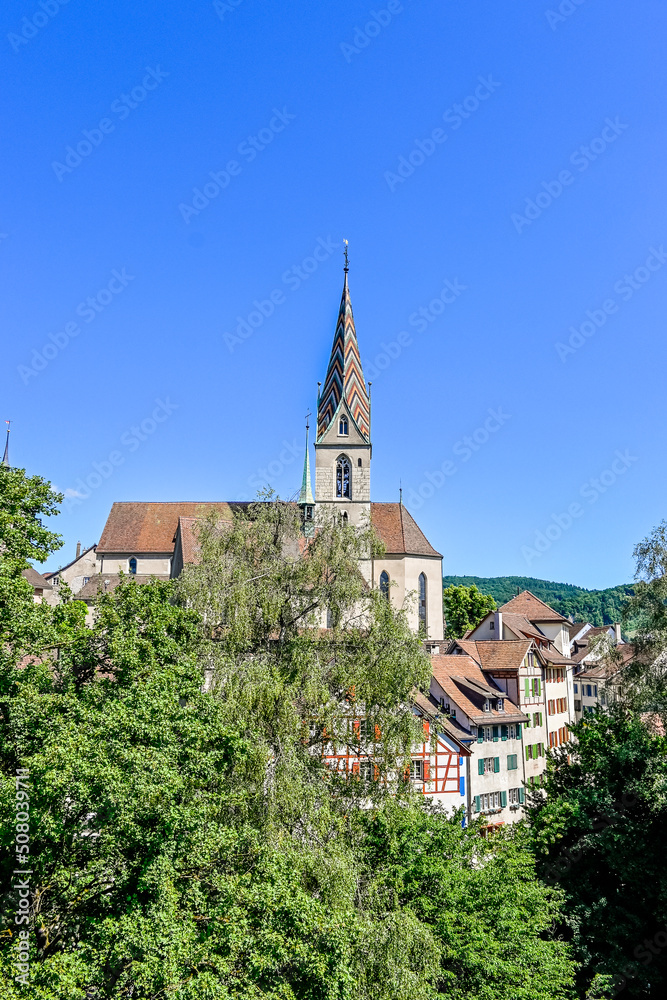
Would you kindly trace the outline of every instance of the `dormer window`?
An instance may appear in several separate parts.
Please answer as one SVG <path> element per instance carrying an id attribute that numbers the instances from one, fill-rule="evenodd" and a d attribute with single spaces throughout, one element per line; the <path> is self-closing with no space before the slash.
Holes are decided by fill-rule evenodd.
<path id="1" fill-rule="evenodd" d="M 497 701 L 497 711 L 500 712 L 504 712 L 504 700 L 500 697 Z"/>
<path id="2" fill-rule="evenodd" d="M 339 436 L 348 436 L 349 432 L 348 427 L 348 420 L 346 416 L 342 416 L 339 421 Z"/>
<path id="3" fill-rule="evenodd" d="M 491 710 L 490 702 L 487 698 L 484 702 L 483 707 L 483 711 L 486 712 L 490 712 Z"/>

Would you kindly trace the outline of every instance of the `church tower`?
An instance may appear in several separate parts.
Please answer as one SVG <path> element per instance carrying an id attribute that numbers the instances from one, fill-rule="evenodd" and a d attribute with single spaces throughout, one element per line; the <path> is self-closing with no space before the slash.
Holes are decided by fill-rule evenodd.
<path id="1" fill-rule="evenodd" d="M 315 499 L 317 506 L 326 505 L 336 510 L 343 519 L 356 526 L 370 520 L 370 468 L 372 449 L 370 437 L 370 396 L 364 380 L 348 285 L 347 245 L 345 251 L 344 285 L 330 359 L 323 388 L 318 396 L 317 429 L 315 445 Z"/>

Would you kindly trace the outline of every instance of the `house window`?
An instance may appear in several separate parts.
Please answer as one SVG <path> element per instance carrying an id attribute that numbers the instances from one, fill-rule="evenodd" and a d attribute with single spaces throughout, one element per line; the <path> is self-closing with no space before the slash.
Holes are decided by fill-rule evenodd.
<path id="1" fill-rule="evenodd" d="M 349 516 L 347 511 L 343 511 L 341 521 L 343 525 L 347 525 L 349 520 Z"/>
<path id="2" fill-rule="evenodd" d="M 504 712 L 504 700 L 502 699 L 498 699 L 497 702 L 497 711 L 500 712 Z"/>
<path id="3" fill-rule="evenodd" d="M 359 770 L 361 778 L 368 781 L 372 780 L 373 776 L 373 765 L 371 761 L 362 761 L 360 763 Z"/>
<path id="4" fill-rule="evenodd" d="M 388 573 L 385 571 L 383 571 L 380 576 L 380 592 L 388 601 L 389 597 L 390 580 Z"/>
<path id="5" fill-rule="evenodd" d="M 490 630 L 494 630 L 495 628 L 495 623 L 493 619 L 491 619 L 489 623 L 489 628 Z"/>
<path id="6" fill-rule="evenodd" d="M 84 586 L 89 582 L 90 578 L 85 576 L 83 578 L 83 584 Z"/>
<path id="7" fill-rule="evenodd" d="M 351 472 L 349 460 L 346 456 L 340 456 L 337 461 L 336 466 L 336 497 L 351 499 Z"/>
<path id="8" fill-rule="evenodd" d="M 574 693 L 577 694 L 578 694 L 578 684 L 575 683 L 574 686 Z"/>
<path id="9" fill-rule="evenodd" d="M 339 436 L 348 436 L 348 421 L 346 416 L 342 416 L 339 421 Z"/>
<path id="10" fill-rule="evenodd" d="M 484 736 L 484 741 L 492 741 L 493 737 L 493 732 L 491 726 L 487 726 L 483 728 Z"/>
<path id="11" fill-rule="evenodd" d="M 486 712 L 490 712 L 490 702 L 488 699 L 484 701 L 483 706 L 483 711 Z"/>
<path id="12" fill-rule="evenodd" d="M 418 586 L 418 600 L 419 622 L 420 628 L 426 631 L 427 627 L 427 607 L 426 603 L 427 599 L 427 582 L 425 574 L 421 573 L 419 577 Z"/>
<path id="13" fill-rule="evenodd" d="M 517 769 L 518 765 L 517 758 L 517 754 L 511 754 L 507 756 L 507 770 L 512 770 Z"/>
<path id="14" fill-rule="evenodd" d="M 137 559 L 133 556 L 129 561 L 129 574 L 137 574 Z"/>
<path id="15" fill-rule="evenodd" d="M 420 760 L 412 760 L 410 767 L 410 774 L 411 778 L 424 781 L 424 760 L 422 759 Z"/>

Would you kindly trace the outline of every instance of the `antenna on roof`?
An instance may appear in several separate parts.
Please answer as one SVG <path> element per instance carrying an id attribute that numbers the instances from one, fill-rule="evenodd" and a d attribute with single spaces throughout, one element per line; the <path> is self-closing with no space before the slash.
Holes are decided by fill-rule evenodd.
<path id="1" fill-rule="evenodd" d="M 402 505 L 402 480 L 399 479 L 399 504 Z"/>

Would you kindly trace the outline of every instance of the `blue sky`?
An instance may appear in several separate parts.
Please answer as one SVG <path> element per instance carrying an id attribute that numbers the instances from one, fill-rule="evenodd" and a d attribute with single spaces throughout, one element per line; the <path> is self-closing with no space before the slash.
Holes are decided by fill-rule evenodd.
<path id="1" fill-rule="evenodd" d="M 340 295 L 342 239 L 350 240 L 350 285 L 362 358 L 373 384 L 373 498 L 398 500 L 399 484 L 425 534 L 444 555 L 444 573 L 535 576 L 599 588 L 631 579 L 633 545 L 667 514 L 667 442 L 664 430 L 667 278 L 665 5 L 649 0 L 629 10 L 620 0 L 542 2 L 330 2 L 231 0 L 100 5 L 89 0 L 10 2 L 3 6 L 0 39 L 4 129 L 0 229 L 3 353 L 0 419 L 12 418 L 11 462 L 51 479 L 71 501 L 56 523 L 67 543 L 49 566 L 71 559 L 76 542 L 97 542 L 112 501 L 250 498 L 263 478 L 289 497 L 300 485 L 304 414 L 316 404 L 316 383 L 324 377 Z"/>

